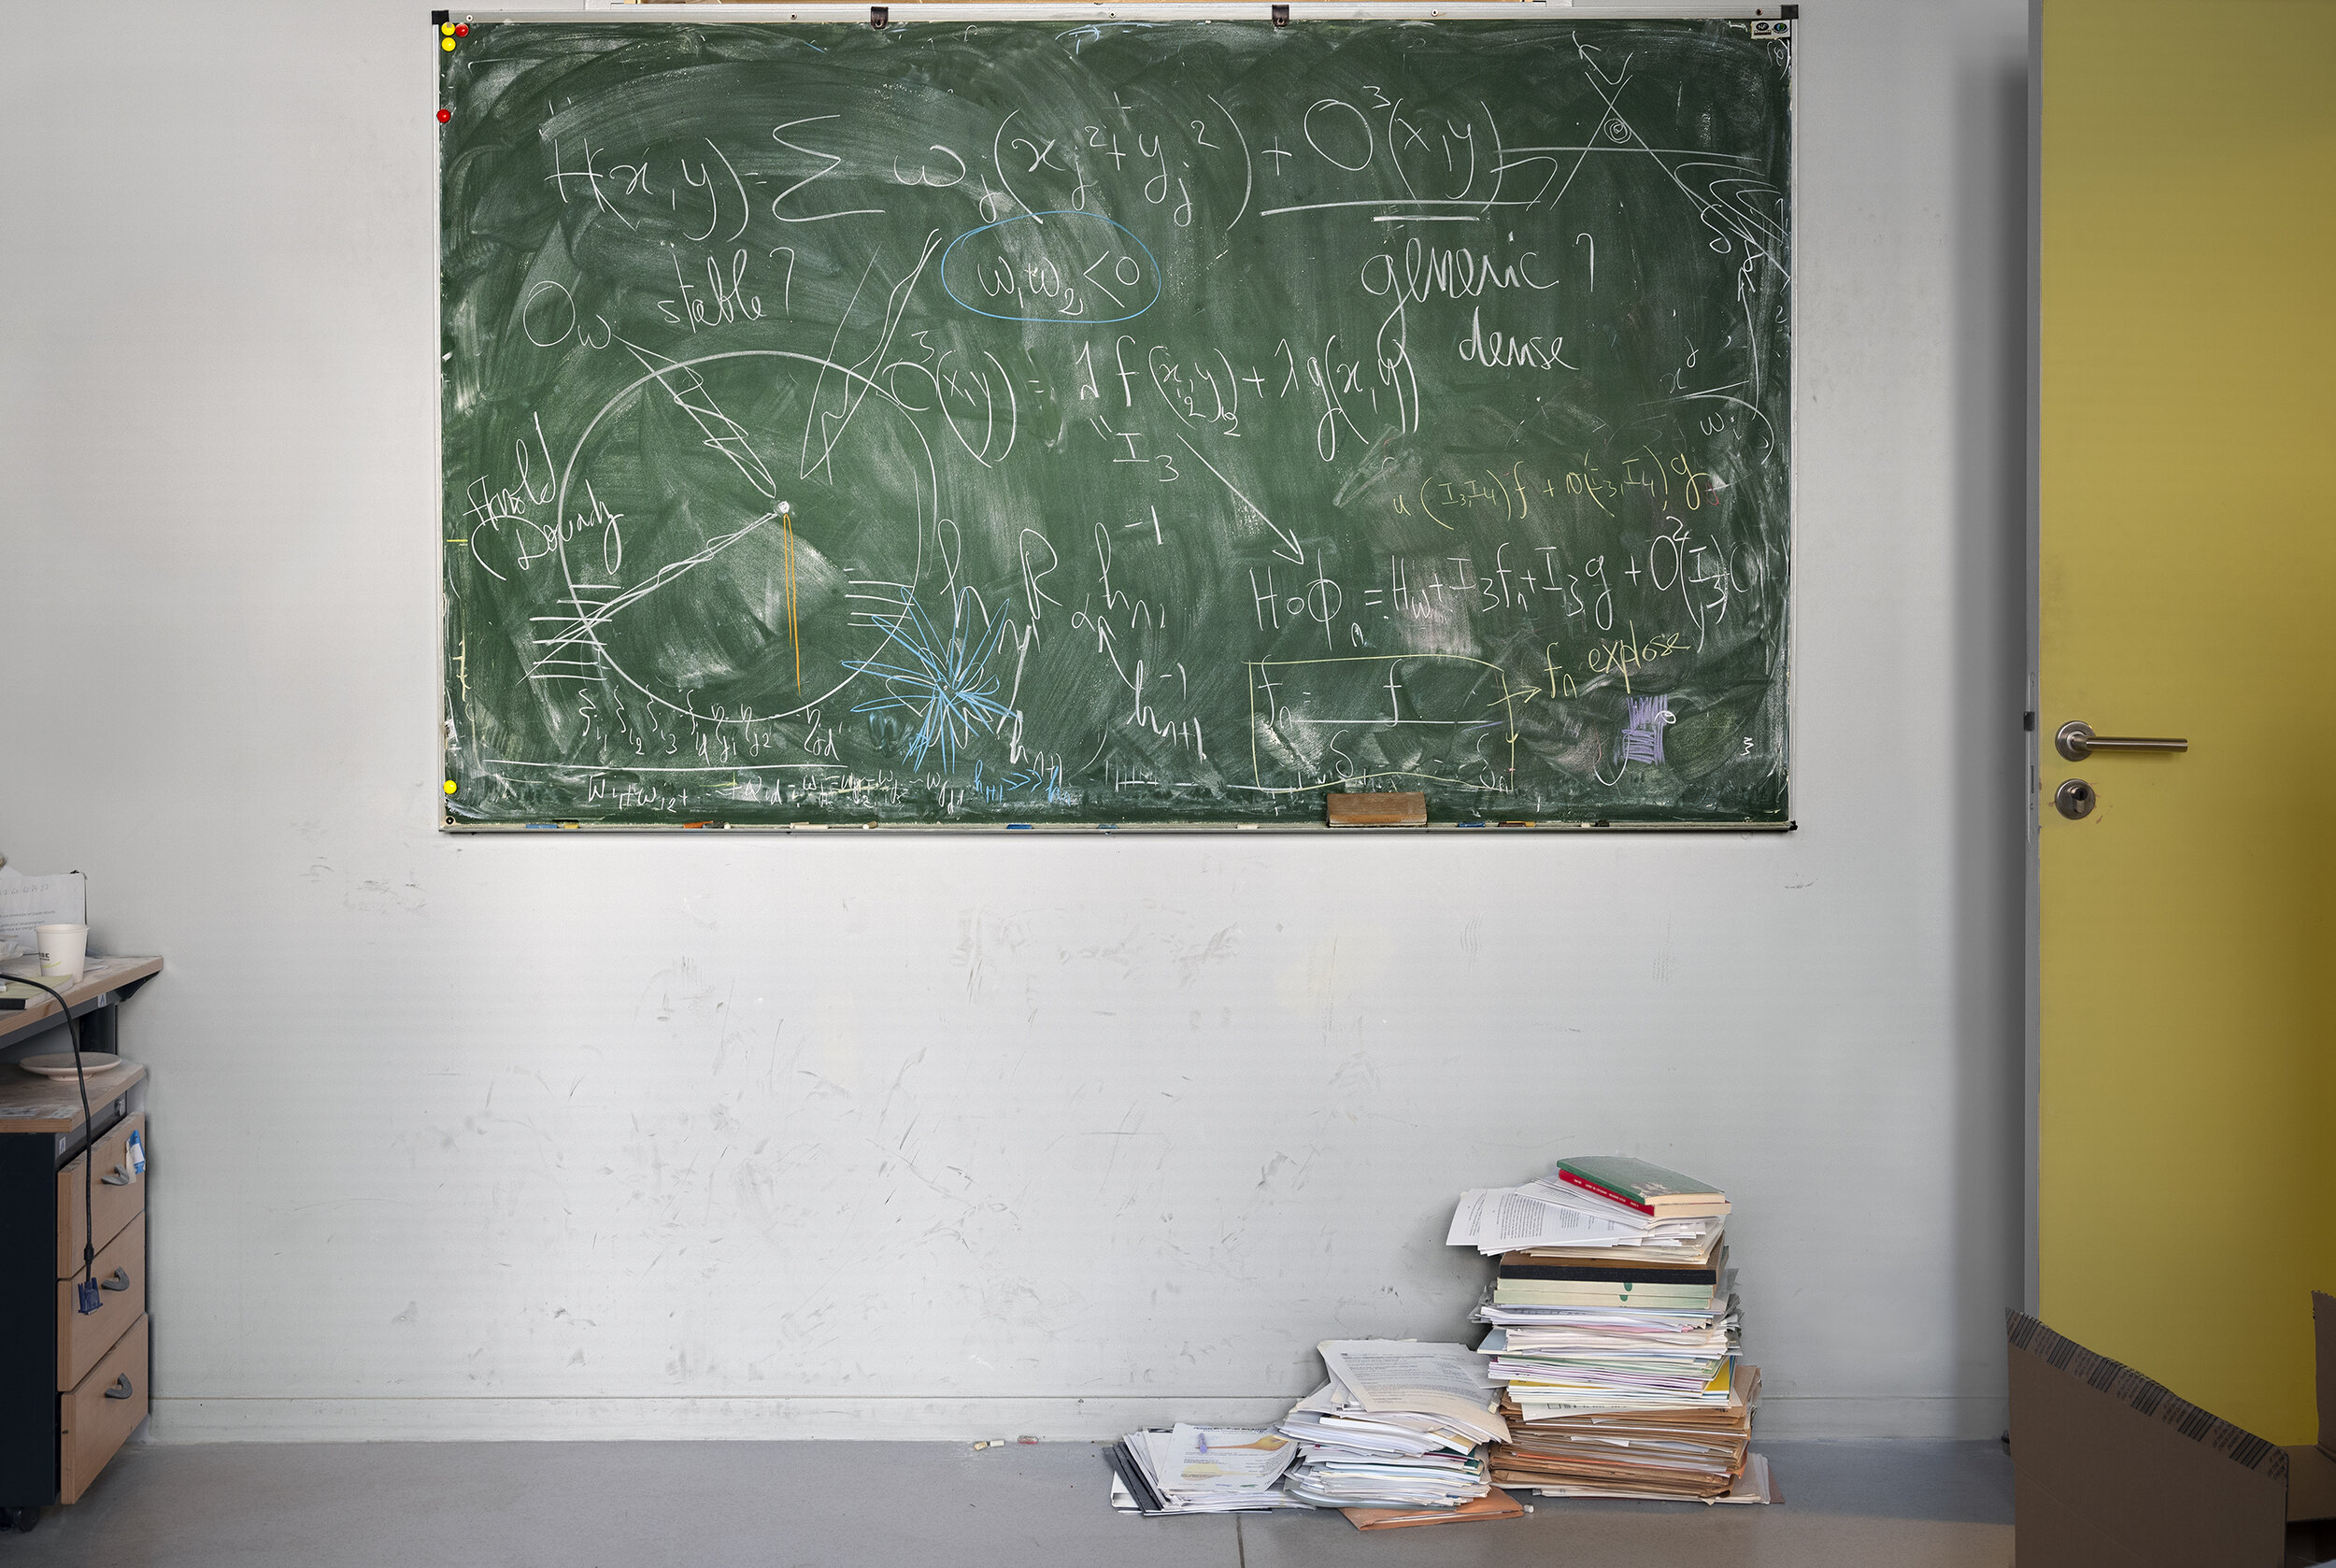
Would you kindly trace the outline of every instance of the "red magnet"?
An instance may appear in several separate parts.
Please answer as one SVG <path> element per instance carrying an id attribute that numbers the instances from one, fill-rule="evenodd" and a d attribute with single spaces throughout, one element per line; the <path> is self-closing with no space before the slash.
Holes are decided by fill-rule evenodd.
<path id="1" fill-rule="evenodd" d="M 466 37 L 470 30 L 467 23 L 457 23 L 454 28 L 454 35 L 459 37 Z"/>
<path id="2" fill-rule="evenodd" d="M 437 111 L 436 118 L 439 123 L 444 124 L 450 121 L 451 114 L 449 109 L 441 108 Z"/>

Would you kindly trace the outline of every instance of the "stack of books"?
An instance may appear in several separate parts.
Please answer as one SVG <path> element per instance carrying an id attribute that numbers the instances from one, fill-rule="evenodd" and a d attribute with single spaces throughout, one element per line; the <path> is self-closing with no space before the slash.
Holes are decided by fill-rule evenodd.
<path id="1" fill-rule="evenodd" d="M 1496 1196 L 1566 1211 L 1569 1219 L 1540 1221 L 1517 1217 L 1462 1238 L 1469 1201 L 1455 1222 L 1455 1240 L 1538 1229 L 1537 1244 L 1503 1251 L 1496 1279 L 1474 1316 L 1492 1329 L 1482 1344 L 1511 1433 L 1489 1453 L 1493 1480 L 1554 1495 L 1718 1499 L 1733 1490 L 1766 1493 L 1764 1472 L 1746 1449 L 1759 1374 L 1740 1362 L 1739 1319 L 1725 1237 L 1726 1194 L 1708 1185 L 1641 1161 L 1615 1156 L 1564 1159 L 1540 1182 Z"/>
<path id="2" fill-rule="evenodd" d="M 1283 1489 L 1289 1496 L 1321 1506 L 1346 1509 L 1457 1509 L 1491 1492 L 1485 1446 L 1509 1434 L 1481 1358 L 1461 1345 L 1387 1341 L 1331 1341 L 1320 1347 L 1330 1376 L 1322 1388 L 1295 1405 L 1277 1429 L 1301 1446 L 1299 1461 L 1284 1476 Z"/>

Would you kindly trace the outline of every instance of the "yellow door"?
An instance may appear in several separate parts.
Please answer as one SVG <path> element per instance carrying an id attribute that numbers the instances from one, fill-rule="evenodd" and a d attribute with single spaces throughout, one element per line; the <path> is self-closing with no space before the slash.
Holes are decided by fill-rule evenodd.
<path id="1" fill-rule="evenodd" d="M 2336 1290 L 2336 0 L 2044 0 L 2042 11 L 2039 782 L 2040 973 L 2036 1263 L 2040 1315 L 2055 1328 L 2273 1442 L 2312 1442 L 2310 1289 Z M 2058 755 L 2054 734 L 2073 720 L 2102 734 L 2185 737 L 2187 752 Z M 2064 782 L 2082 779 L 2090 813 L 2072 820 L 2055 807 Z"/>

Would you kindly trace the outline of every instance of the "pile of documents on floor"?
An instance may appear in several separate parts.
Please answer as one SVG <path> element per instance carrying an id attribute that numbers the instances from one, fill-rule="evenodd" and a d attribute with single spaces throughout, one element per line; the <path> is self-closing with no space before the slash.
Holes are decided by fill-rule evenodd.
<path id="1" fill-rule="evenodd" d="M 1757 1502 L 1773 1500 L 1764 1462 L 1747 1449 L 1759 1372 L 1741 1362 L 1738 1311 L 1725 1235 L 1729 1199 L 1710 1185 L 1627 1156 L 1562 1159 L 1544 1179 L 1521 1188 L 1470 1192 L 1463 1197 L 1447 1240 L 1500 1258 L 1498 1276 L 1473 1318 L 1492 1327 L 1483 1343 L 1509 1431 L 1489 1452 L 1490 1478 L 1503 1486 L 1533 1488 L 1544 1495 Z"/>
<path id="2" fill-rule="evenodd" d="M 1499 1391 L 1488 1378 L 1484 1358 L 1462 1345 L 1379 1340 L 1324 1341 L 1319 1347 L 1329 1376 L 1323 1387 L 1295 1405 L 1276 1429 L 1301 1445 L 1301 1459 L 1283 1482 L 1290 1495 L 1321 1506 L 1358 1509 L 1456 1509 L 1491 1492 L 1484 1446 L 1509 1436 L 1509 1428 L 1496 1408 Z"/>
<path id="3" fill-rule="evenodd" d="M 1489 1484 L 1487 1444 L 1509 1435 L 1483 1355 L 1459 1344 L 1365 1340 L 1325 1342 L 1319 1347 L 1329 1376 L 1320 1390 L 1299 1404 L 1273 1429 L 1232 1429 L 1187 1426 L 1133 1433 L 1109 1449 L 1114 1507 L 1148 1516 L 1283 1508 L 1339 1508 L 1360 1528 L 1373 1531 L 1457 1519 L 1519 1517 L 1525 1510 Z"/>
<path id="4" fill-rule="evenodd" d="M 1171 1429 L 1138 1431 L 1112 1447 L 1107 1455 L 1114 1472 L 1110 1499 L 1115 1508 L 1147 1515 L 1219 1513 L 1311 1505 L 1280 1490 L 1276 1484 L 1299 1451 L 1298 1444 L 1272 1430 L 1202 1427 L 1179 1423 Z"/>

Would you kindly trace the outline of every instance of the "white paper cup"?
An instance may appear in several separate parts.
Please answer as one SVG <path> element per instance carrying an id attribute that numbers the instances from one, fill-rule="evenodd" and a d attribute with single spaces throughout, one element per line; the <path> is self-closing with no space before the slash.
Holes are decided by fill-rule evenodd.
<path id="1" fill-rule="evenodd" d="M 41 977 L 78 980 L 84 974 L 88 928 L 86 924 L 48 924 L 35 927 L 39 952 Z"/>

